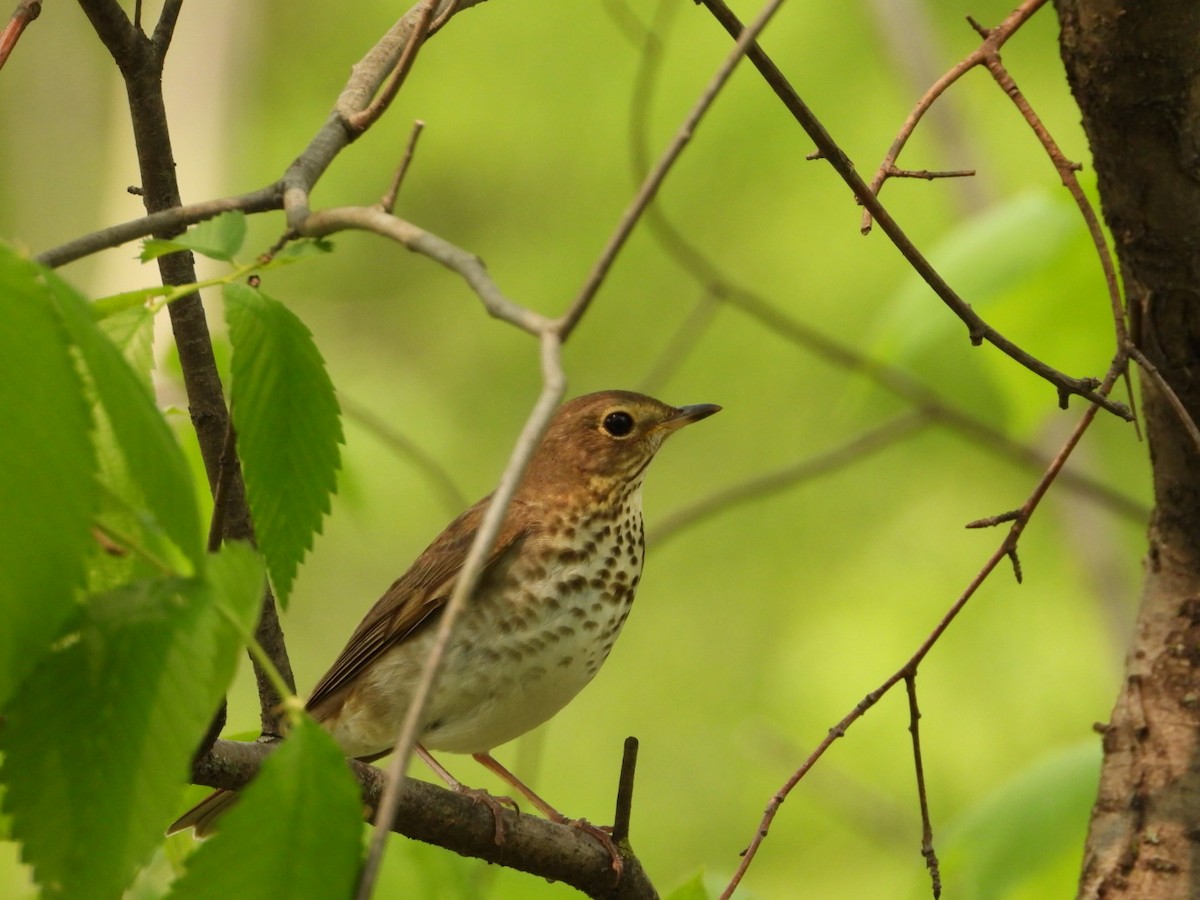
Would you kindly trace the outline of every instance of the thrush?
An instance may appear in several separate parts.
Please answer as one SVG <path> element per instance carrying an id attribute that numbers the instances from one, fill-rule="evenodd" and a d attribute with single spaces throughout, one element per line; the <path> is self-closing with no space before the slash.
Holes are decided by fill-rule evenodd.
<path id="1" fill-rule="evenodd" d="M 492 758 L 490 751 L 549 720 L 592 680 L 610 653 L 630 611 L 643 569 L 642 485 L 648 465 L 670 433 L 721 410 L 714 404 L 674 407 L 642 394 L 607 390 L 567 401 L 554 415 L 511 502 L 477 586 L 455 624 L 439 677 L 422 716 L 417 751 L 456 790 L 464 788 L 429 755 L 430 750 L 469 754 L 513 785 L 553 821 L 569 821 Z M 392 751 L 435 633 L 437 620 L 452 591 L 490 499 L 488 495 L 455 519 L 370 609 L 307 701 L 307 711 L 329 731 L 346 756 L 371 761 Z M 237 795 L 219 790 L 172 824 L 170 833 L 192 827 L 202 837 Z"/>

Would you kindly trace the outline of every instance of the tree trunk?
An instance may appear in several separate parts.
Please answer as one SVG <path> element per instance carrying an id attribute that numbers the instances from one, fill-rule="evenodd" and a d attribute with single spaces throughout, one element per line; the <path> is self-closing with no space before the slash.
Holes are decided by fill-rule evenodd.
<path id="1" fill-rule="evenodd" d="M 1061 52 L 1092 149 L 1105 216 L 1115 243 L 1127 297 L 1132 338 L 1194 422 L 1200 419 L 1200 87 L 1200 4 L 1195 0 L 1055 0 L 1061 24 Z M 1144 588 L 1122 689 L 1104 733 L 1101 784 L 1091 820 L 1079 890 L 1079 897 L 1187 898 L 1200 896 L 1200 455 L 1166 389 L 1142 373 L 1141 401 L 1153 473 L 1155 508 L 1149 529 Z"/>

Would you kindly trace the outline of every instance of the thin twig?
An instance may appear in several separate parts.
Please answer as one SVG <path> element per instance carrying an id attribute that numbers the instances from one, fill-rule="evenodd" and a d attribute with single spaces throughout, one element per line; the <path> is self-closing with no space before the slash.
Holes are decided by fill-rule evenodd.
<path id="1" fill-rule="evenodd" d="M 977 173 L 974 169 L 950 170 L 910 170 L 893 167 L 888 171 L 889 177 L 928 180 L 971 177 Z"/>
<path id="2" fill-rule="evenodd" d="M 41 12 L 42 0 L 19 0 L 17 5 L 8 22 L 0 34 L 0 69 L 4 65 L 28 25 L 38 18 Z"/>
<path id="3" fill-rule="evenodd" d="M 870 191 L 878 195 L 886 181 L 896 173 L 895 162 L 922 118 L 947 89 L 975 67 L 984 64 L 985 51 L 982 45 L 955 65 L 937 80 L 919 100 L 904 122 L 869 184 Z M 1001 23 L 982 36 L 985 42 L 995 53 L 1047 0 L 1026 0 Z M 863 209 L 861 229 L 864 234 L 871 230 L 872 212 L 870 208 Z"/>
<path id="4" fill-rule="evenodd" d="M 163 5 L 158 22 L 151 37 L 151 45 L 160 69 L 165 61 L 179 16 L 182 10 L 183 0 L 166 0 Z"/>
<path id="5" fill-rule="evenodd" d="M 968 15 L 968 21 L 982 39 L 981 44 L 940 78 L 924 94 L 906 120 L 871 182 L 871 188 L 877 195 L 887 178 L 899 174 L 895 161 L 923 115 L 946 90 L 972 68 L 983 67 L 1014 104 L 1040 142 L 1080 212 L 1098 255 L 1107 288 L 1114 324 L 1118 354 L 1126 354 L 1130 345 L 1127 322 L 1114 261 L 1098 217 L 1075 175 L 1082 166 L 1068 159 L 1018 87 L 1001 60 L 999 49 L 1045 4 L 1045 0 L 1026 0 L 995 28 L 985 28 Z M 863 232 L 870 230 L 871 210 L 866 208 L 863 215 Z"/>
<path id="6" fill-rule="evenodd" d="M 482 261 L 475 255 L 413 224 L 375 207 L 342 207 L 326 209 L 310 214 L 302 223 L 301 234 L 308 237 L 323 237 L 345 229 L 358 229 L 372 232 L 396 241 L 410 250 L 421 253 L 461 275 L 481 300 L 489 314 L 534 335 L 540 335 L 553 326 L 552 321 L 514 302 L 505 296 L 488 274 Z"/>
<path id="7" fill-rule="evenodd" d="M 1094 403 L 1085 410 L 1075 427 L 1035 486 L 1003 540 L 909 659 L 881 684 L 867 695 L 830 730 L 800 766 L 771 798 L 752 839 L 743 854 L 739 866 L 721 895 L 721 900 L 727 900 L 740 883 L 767 835 L 778 810 L 791 792 L 837 739 L 845 735 L 849 728 L 897 684 L 919 668 L 921 663 L 980 587 L 1003 560 L 1012 556 L 1027 525 L 1045 494 L 1056 479 L 1073 451 L 1094 420 L 1100 407 Z M 1106 376 L 1099 390 L 1109 392 L 1121 373 L 1114 365 Z"/>
<path id="8" fill-rule="evenodd" d="M 391 215 L 397 201 L 397 197 L 405 176 L 414 156 L 417 142 L 425 126 L 424 121 L 416 120 L 413 124 L 405 150 L 388 190 L 381 199 L 380 205 L 383 210 Z"/>
<path id="9" fill-rule="evenodd" d="M 1128 329 L 1115 264 L 1098 217 L 1075 174 L 1082 166 L 1069 160 L 1018 88 L 1014 80 L 1003 65 L 997 52 L 990 49 L 985 53 L 984 64 L 1004 94 L 1010 98 L 1039 140 L 1080 212 L 1098 255 L 1107 288 L 1116 335 L 1116 342 L 1119 352 L 1129 344 Z M 984 43 L 990 48 L 990 40 Z"/>
<path id="10" fill-rule="evenodd" d="M 656 203 L 646 211 L 646 223 L 662 248 L 703 287 L 707 300 L 736 308 L 772 332 L 837 367 L 861 374 L 886 392 L 927 413 L 936 422 L 988 452 L 1033 471 L 1042 472 L 1049 461 L 1042 453 L 1018 442 L 980 418 L 951 405 L 904 370 L 869 356 L 787 315 L 751 289 L 734 281 L 686 238 Z M 630 121 L 630 154 L 635 177 L 640 180 L 649 167 L 650 157 L 647 145 L 648 112 L 654 96 L 662 59 L 662 39 L 659 34 L 680 7 L 666 0 L 659 4 L 653 26 L 634 35 L 642 47 L 642 60 L 632 89 Z M 1144 523 L 1150 514 L 1147 507 L 1089 476 L 1072 470 L 1061 473 L 1060 485 L 1133 522 Z M 664 377 L 670 366 L 703 331 L 708 301 L 702 299 L 645 382 L 649 385 Z"/>
<path id="11" fill-rule="evenodd" d="M 283 204 L 282 184 L 276 183 L 244 194 L 170 208 L 89 233 L 38 254 L 33 258 L 48 267 L 56 268 L 106 249 L 116 247 L 133 240 L 160 233 L 177 233 L 192 225 L 229 211 L 238 210 L 251 214 L 281 209 Z"/>
<path id="12" fill-rule="evenodd" d="M 852 439 L 834 449 L 713 494 L 669 516 L 647 535 L 647 544 L 658 547 L 683 530 L 694 526 L 701 521 L 740 505 L 765 497 L 853 464 L 910 436 L 930 424 L 930 416 L 921 410 L 906 413 Z"/>
<path id="13" fill-rule="evenodd" d="M 905 675 L 910 720 L 909 729 L 911 735 L 915 770 L 922 824 L 922 853 L 931 877 L 933 897 L 937 900 L 941 894 L 941 880 L 939 864 L 933 842 L 933 836 L 919 735 L 919 725 L 920 713 L 917 699 L 916 680 L 916 669 Z"/>
<path id="14" fill-rule="evenodd" d="M 636 737 L 630 736 L 625 739 L 612 830 L 612 842 L 619 845 L 627 841 L 630 833 L 631 811 L 639 743 Z"/>
<path id="15" fill-rule="evenodd" d="M 1076 378 L 1069 376 L 1030 354 L 992 327 L 964 300 L 955 292 L 911 241 L 866 183 L 823 125 L 806 105 L 772 60 L 757 44 L 753 42 L 747 50 L 747 55 L 793 116 L 817 146 L 823 156 L 850 187 L 860 202 L 870 210 L 881 227 L 912 267 L 966 326 L 972 345 L 987 342 L 1055 387 L 1060 406 L 1065 408 L 1070 395 L 1077 395 L 1127 421 L 1133 418 L 1127 405 L 1114 401 L 1097 390 L 1101 382 L 1094 377 Z M 741 22 L 722 0 L 700 0 L 732 37 L 739 38 L 744 30 Z"/>
<path id="16" fill-rule="evenodd" d="M 967 523 L 964 527 L 968 529 L 981 529 L 993 527 L 1018 520 L 1022 514 L 1022 510 L 1018 509 L 1004 512 L 993 516 L 977 519 Z"/>
<path id="17" fill-rule="evenodd" d="M 1129 352 L 1131 356 L 1165 398 L 1196 448 L 1200 453 L 1200 432 L 1195 421 L 1175 391 L 1149 359 L 1143 353 L 1139 348 L 1130 343 Z"/>
<path id="18" fill-rule="evenodd" d="M 639 189 L 623 214 L 580 291 L 568 310 L 559 321 L 559 332 L 565 341 L 592 300 L 632 230 L 654 198 L 665 177 L 690 140 L 697 126 L 759 33 L 765 28 L 784 0 L 768 0 L 751 24 L 737 39 L 734 46 L 708 84 L 668 146 L 645 177 Z"/>

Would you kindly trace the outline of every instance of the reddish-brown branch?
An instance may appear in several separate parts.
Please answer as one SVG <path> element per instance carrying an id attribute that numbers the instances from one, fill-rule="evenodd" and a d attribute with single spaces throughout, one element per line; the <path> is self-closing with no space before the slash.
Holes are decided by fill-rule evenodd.
<path id="1" fill-rule="evenodd" d="M 1080 440 L 1094 420 L 1099 408 L 1094 405 L 1088 407 L 1019 511 L 1004 539 L 908 660 L 874 690 L 869 693 L 833 727 L 770 800 L 752 840 L 742 855 L 741 862 L 721 896 L 722 900 L 727 900 L 740 883 L 766 837 L 782 803 L 836 740 L 845 735 L 849 728 L 899 682 L 913 676 L 927 655 L 985 581 L 1005 558 L 1014 558 L 1021 535 L 1044 496 L 1056 479 Z M 1120 370 L 1114 363 L 1100 388 L 1102 392 L 1110 391 L 1120 375 Z"/>
<path id="2" fill-rule="evenodd" d="M 28 25 L 38 18 L 41 12 L 42 0 L 20 0 L 9 21 L 0 33 L 0 69 L 4 65 Z"/>
<path id="3" fill-rule="evenodd" d="M 414 156 L 417 142 L 425 126 L 424 121 L 416 120 L 413 125 L 406 147 L 389 188 L 380 201 L 380 208 L 389 215 L 393 212 L 401 186 Z"/>
<path id="4" fill-rule="evenodd" d="M 1077 395 L 1128 421 L 1134 417 L 1127 405 L 1113 400 L 1097 389 L 1101 383 L 1097 378 L 1074 378 L 1063 373 L 1030 354 L 993 328 L 961 297 L 957 294 L 918 249 L 883 205 L 824 126 L 795 90 L 770 57 L 754 42 L 748 48 L 746 54 L 788 110 L 813 141 L 822 155 L 851 189 L 860 202 L 871 212 L 881 228 L 913 268 L 951 310 L 967 327 L 971 342 L 976 345 L 986 342 L 1056 387 L 1060 406 L 1065 408 L 1070 395 Z M 731 36 L 739 38 L 744 30 L 742 23 L 723 0 L 699 0 Z"/>
<path id="5" fill-rule="evenodd" d="M 878 194 L 886 180 L 903 172 L 894 165 L 900 153 L 925 113 L 948 88 L 974 67 L 985 68 L 1005 94 L 1009 97 L 1038 139 L 1078 208 L 1097 252 L 1104 275 L 1114 322 L 1118 353 L 1127 353 L 1130 343 L 1115 265 L 1096 212 L 1084 192 L 1076 175 L 1083 166 L 1068 159 L 1018 87 L 1001 60 L 999 50 L 1029 18 L 1045 4 L 1045 0 L 1026 0 L 995 28 L 985 28 L 968 16 L 970 24 L 982 38 L 981 44 L 934 83 L 920 99 L 905 121 L 870 183 L 871 190 Z M 865 233 L 871 229 L 871 211 L 868 207 L 863 214 L 862 229 Z"/>
<path id="6" fill-rule="evenodd" d="M 939 863 L 933 843 L 933 835 L 926 788 L 919 733 L 919 725 L 920 713 L 917 699 L 916 680 L 916 669 L 907 673 L 904 678 L 907 690 L 910 720 L 909 729 L 911 735 L 915 770 L 922 824 L 922 853 L 931 877 L 933 897 L 937 900 L 941 894 L 941 880 Z"/>
<path id="7" fill-rule="evenodd" d="M 972 69 L 984 64 L 988 55 L 997 55 L 1000 48 L 1038 9 L 1045 5 L 1046 0 L 1027 0 L 1019 6 L 1000 24 L 989 30 L 980 29 L 972 19 L 967 18 L 981 35 L 983 44 L 949 70 L 934 83 L 918 101 L 902 125 L 869 185 L 871 192 L 878 195 L 887 180 L 896 176 L 895 163 L 919 122 L 946 90 Z M 861 228 L 864 234 L 871 231 L 873 211 L 868 207 L 863 211 Z"/>

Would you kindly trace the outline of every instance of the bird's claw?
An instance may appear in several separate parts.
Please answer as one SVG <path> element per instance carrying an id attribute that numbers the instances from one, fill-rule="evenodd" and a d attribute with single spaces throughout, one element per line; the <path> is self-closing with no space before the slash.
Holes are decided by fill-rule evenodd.
<path id="1" fill-rule="evenodd" d="M 568 819 L 563 823 L 580 830 L 594 838 L 609 852 L 611 859 L 611 866 L 616 875 L 618 883 L 623 873 L 623 859 L 612 837 L 612 826 L 597 826 L 592 824 L 585 819 Z"/>
<path id="2" fill-rule="evenodd" d="M 467 797 L 477 804 L 482 804 L 488 807 L 494 818 L 494 841 L 497 846 L 503 846 L 505 838 L 502 816 L 502 807 L 508 807 L 519 813 L 519 808 L 515 800 L 511 797 L 494 795 L 482 789 L 470 788 L 460 785 L 454 788 L 455 792 Z"/>

